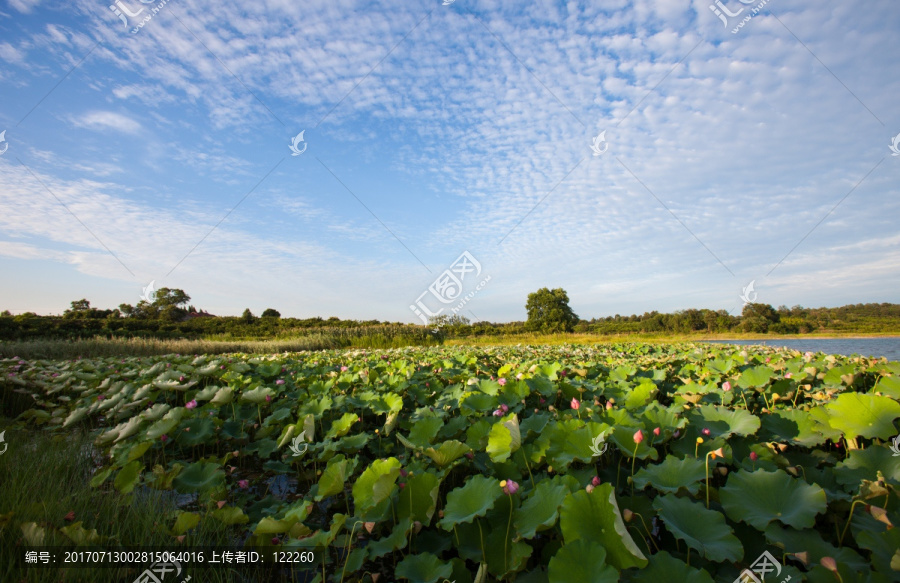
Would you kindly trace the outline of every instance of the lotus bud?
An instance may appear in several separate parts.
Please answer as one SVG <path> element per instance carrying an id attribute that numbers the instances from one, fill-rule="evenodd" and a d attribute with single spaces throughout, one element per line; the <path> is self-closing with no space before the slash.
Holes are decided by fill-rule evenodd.
<path id="1" fill-rule="evenodd" d="M 631 510 L 626 508 L 622 511 L 624 521 L 626 522 L 630 522 L 633 518 L 634 514 Z"/>
<path id="2" fill-rule="evenodd" d="M 837 568 L 835 559 L 831 557 L 826 556 L 821 558 L 820 562 L 822 566 L 831 571 L 837 573 Z"/>
<path id="3" fill-rule="evenodd" d="M 793 556 L 798 560 L 803 563 L 804 566 L 808 565 L 809 560 L 808 551 L 803 551 L 801 552 L 793 553 Z"/>
<path id="4" fill-rule="evenodd" d="M 750 459 L 754 462 L 757 461 L 759 456 L 758 455 L 755 451 L 751 451 L 749 455 Z"/>
<path id="5" fill-rule="evenodd" d="M 643 440 L 644 439 L 643 434 L 641 430 L 637 430 L 633 435 L 633 439 L 636 444 L 640 444 Z"/>
<path id="6" fill-rule="evenodd" d="M 588 494 L 592 493 L 593 489 L 594 491 L 594 487 L 592 484 L 588 484 L 585 489 Z"/>

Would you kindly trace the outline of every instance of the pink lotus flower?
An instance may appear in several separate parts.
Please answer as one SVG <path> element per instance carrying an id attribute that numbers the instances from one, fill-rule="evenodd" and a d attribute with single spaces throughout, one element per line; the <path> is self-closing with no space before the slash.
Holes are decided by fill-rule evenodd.
<path id="1" fill-rule="evenodd" d="M 641 430 L 637 430 L 633 435 L 633 439 L 636 444 L 639 444 L 645 439 Z"/>
<path id="2" fill-rule="evenodd" d="M 726 381 L 722 386 L 723 391 L 727 392 L 732 390 L 732 386 L 730 382 L 728 381 Z"/>
<path id="3" fill-rule="evenodd" d="M 179 382 L 184 382 L 184 376 L 180 376 L 179 378 Z"/>
<path id="4" fill-rule="evenodd" d="M 500 482 L 500 485 L 503 490 L 505 494 L 510 495 L 515 494 L 519 489 L 519 484 L 511 480 L 505 480 Z"/>
<path id="5" fill-rule="evenodd" d="M 706 436 L 710 436 L 711 432 L 710 429 L 706 428 L 702 429 L 701 433 Z"/>
<path id="6" fill-rule="evenodd" d="M 165 434 L 164 434 L 160 436 L 160 440 L 164 443 L 168 441 L 169 437 Z"/>
<path id="7" fill-rule="evenodd" d="M 267 402 L 271 402 L 272 399 L 271 395 L 266 395 L 265 399 Z"/>
<path id="8" fill-rule="evenodd" d="M 278 537 L 273 537 L 271 540 L 271 544 L 274 545 L 279 545 L 280 543 L 280 541 Z"/>
<path id="9" fill-rule="evenodd" d="M 789 372 L 785 374 L 785 378 L 790 378 L 792 377 L 792 373 L 790 372 Z"/>
<path id="10" fill-rule="evenodd" d="M 238 482 L 238 486 L 242 489 L 247 489 L 249 486 L 249 481 L 245 479 L 243 480 L 239 480 Z"/>
<path id="11" fill-rule="evenodd" d="M 507 382 L 507 380 L 506 379 L 501 377 L 501 378 L 498 379 L 498 383 L 502 386 L 504 386 Z"/>
<path id="12" fill-rule="evenodd" d="M 284 385 L 285 383 L 285 381 L 281 379 L 277 379 L 279 380 L 276 380 L 276 385 Z"/>
<path id="13" fill-rule="evenodd" d="M 506 404 L 501 404 L 500 406 L 500 410 L 504 413 L 508 412 L 509 408 Z"/>
<path id="14" fill-rule="evenodd" d="M 591 484 L 596 487 L 597 485 L 598 487 L 601 483 L 601 480 L 596 476 L 595 475 L 592 479 Z"/>
<path id="15" fill-rule="evenodd" d="M 758 455 L 756 452 L 752 451 L 751 451 L 749 455 L 750 459 L 755 462 L 756 461 L 758 460 Z"/>
<path id="16" fill-rule="evenodd" d="M 473 460 L 474 458 L 474 453 L 470 451 L 471 452 L 467 452 L 465 455 L 468 459 Z"/>
<path id="17" fill-rule="evenodd" d="M 502 410 L 498 409 L 493 412 L 493 416 L 502 416 L 503 414 Z"/>
<path id="18" fill-rule="evenodd" d="M 105 399 L 105 395 L 101 395 L 103 394 L 99 395 L 98 396 L 98 400 L 103 400 Z"/>
<path id="19" fill-rule="evenodd" d="M 546 403 L 546 399 L 542 398 L 540 398 L 540 404 L 542 404 Z"/>
<path id="20" fill-rule="evenodd" d="M 580 403 L 577 398 L 572 397 L 571 406 L 572 409 L 577 410 L 580 408 Z"/>
<path id="21" fill-rule="evenodd" d="M 347 366 L 341 366 L 340 370 L 342 371 L 340 372 L 345 372 L 349 369 L 348 368 Z"/>
<path id="22" fill-rule="evenodd" d="M 523 374 L 522 373 L 518 373 L 516 376 L 517 379 L 520 380 L 523 378 Z"/>
<path id="23" fill-rule="evenodd" d="M 400 490 L 403 490 L 405 488 L 406 484 L 401 482 L 401 483 L 398 484 Z"/>
<path id="24" fill-rule="evenodd" d="M 605 407 L 607 410 L 611 410 L 613 407 L 613 405 L 611 401 L 607 401 Z"/>
<path id="25" fill-rule="evenodd" d="M 408 471 L 404 469 L 401 468 L 399 471 L 400 475 L 405 478 L 408 474 Z"/>
<path id="26" fill-rule="evenodd" d="M 660 427 L 656 427 L 653 431 L 653 433 L 655 436 L 659 436 L 661 432 L 661 431 Z"/>
<path id="27" fill-rule="evenodd" d="M 198 404 L 196 400 L 192 400 L 185 404 L 185 408 L 189 409 L 193 409 L 197 407 Z"/>

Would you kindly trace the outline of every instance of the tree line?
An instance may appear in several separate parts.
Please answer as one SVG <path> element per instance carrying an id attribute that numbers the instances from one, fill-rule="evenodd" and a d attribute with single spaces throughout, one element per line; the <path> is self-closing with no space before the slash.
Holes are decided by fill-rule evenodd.
<path id="1" fill-rule="evenodd" d="M 649 312 L 637 315 L 581 319 L 571 309 L 567 292 L 561 288 L 543 288 L 527 296 L 526 306 L 527 320 L 507 323 L 473 322 L 461 315 L 441 315 L 432 320 L 428 327 L 435 338 L 504 335 L 538 332 L 546 333 L 569 332 L 596 334 L 673 333 L 678 334 L 749 333 L 804 334 L 819 332 L 897 333 L 900 328 L 900 304 L 857 304 L 834 308 L 774 307 L 768 304 L 747 303 L 738 317 L 723 310 L 689 309 L 669 313 Z M 258 317 L 247 308 L 239 317 L 224 317 L 197 310 L 190 302 L 190 296 L 181 289 L 160 288 L 151 299 L 142 300 L 135 305 L 121 304 L 115 309 L 105 310 L 92 307 L 87 299 L 74 300 L 61 316 L 41 316 L 30 312 L 13 316 L 9 311 L 0 312 L 0 340 L 21 340 L 43 338 L 128 337 L 199 338 L 286 338 L 329 330 L 390 329 L 394 334 L 407 328 L 417 336 L 421 334 L 423 326 L 396 322 L 345 320 L 337 318 L 284 318 L 275 308 L 267 308 Z"/>

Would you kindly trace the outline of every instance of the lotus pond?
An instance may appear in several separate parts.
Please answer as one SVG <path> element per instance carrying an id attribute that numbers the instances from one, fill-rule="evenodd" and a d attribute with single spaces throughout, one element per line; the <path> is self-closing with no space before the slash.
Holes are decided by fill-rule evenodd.
<path id="1" fill-rule="evenodd" d="M 368 582 L 470 582 L 636 583 L 736 581 L 878 583 L 900 580 L 900 452 L 895 455 L 900 414 L 900 362 L 759 347 L 621 344 L 617 345 L 483 348 L 410 348 L 380 351 L 87 359 L 71 361 L 0 360 L 0 395 L 28 403 L 15 424 L 62 434 L 76 430 L 93 431 L 98 454 L 91 486 L 123 497 L 149 490 L 171 491 L 180 508 L 161 518 L 174 546 L 202 545 L 200 525 L 228 530 L 236 544 L 320 549 L 323 560 L 312 570 L 284 573 L 285 580 Z M 84 545 L 106 542 L 100 525 L 79 522 L 65 527 L 22 522 L 0 507 L 0 528 L 15 530 L 17 543 L 24 546 L 46 538 Z"/>

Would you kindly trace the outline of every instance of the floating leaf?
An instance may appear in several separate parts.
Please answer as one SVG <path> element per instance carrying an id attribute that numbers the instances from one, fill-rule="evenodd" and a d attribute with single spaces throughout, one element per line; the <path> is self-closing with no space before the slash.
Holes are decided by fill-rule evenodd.
<path id="1" fill-rule="evenodd" d="M 680 583 L 713 583 L 712 577 L 705 571 L 690 567 L 683 561 L 673 557 L 666 551 L 661 551 L 649 557 L 649 566 L 637 572 L 631 580 L 631 583 L 657 583 L 669 581 L 676 581 Z"/>
<path id="2" fill-rule="evenodd" d="M 566 545 L 580 539 L 599 543 L 607 550 L 607 562 L 620 570 L 635 567 L 642 567 L 647 564 L 647 560 L 632 538 L 623 521 L 611 484 L 605 483 L 588 492 L 581 490 L 567 496 L 560 510 L 560 525 Z"/>
<path id="3" fill-rule="evenodd" d="M 744 521 L 762 532 L 772 520 L 776 520 L 799 529 L 812 527 L 815 523 L 815 517 L 826 510 L 827 501 L 825 491 L 817 485 L 811 485 L 801 480 L 795 479 L 785 472 L 780 470 L 770 472 L 763 470 L 751 471 L 740 471 L 731 473 L 726 486 L 718 490 L 722 505 L 729 518 L 736 521 Z"/>
<path id="4" fill-rule="evenodd" d="M 430 457 L 438 466 L 442 468 L 448 465 L 463 455 L 471 450 L 467 445 L 455 440 L 450 440 L 442 443 L 436 451 L 433 447 L 426 449 L 424 453 Z"/>
<path id="5" fill-rule="evenodd" d="M 395 576 L 403 579 L 407 579 L 416 583 L 435 583 L 441 579 L 445 579 L 451 575 L 452 571 L 452 566 L 448 563 L 442 561 L 432 554 L 428 553 L 413 555 L 408 555 L 396 565 Z"/>
<path id="6" fill-rule="evenodd" d="M 461 523 L 469 523 L 477 517 L 484 516 L 494 505 L 497 500 L 503 493 L 496 479 L 481 475 L 476 475 L 469 478 L 464 486 L 451 490 L 447 496 L 447 503 L 444 510 L 444 518 L 437 523 L 445 530 L 451 530 L 454 525 Z"/>
<path id="7" fill-rule="evenodd" d="M 847 439 L 858 437 L 888 439 L 897 433 L 893 423 L 900 415 L 900 403 L 888 397 L 869 394 L 849 393 L 842 393 L 833 401 L 824 406 L 830 417 L 830 425 L 843 432 Z"/>
<path id="8" fill-rule="evenodd" d="M 634 484 L 637 489 L 643 490 L 648 484 L 660 492 L 667 493 L 676 493 L 679 489 L 684 488 L 693 495 L 699 491 L 699 482 L 707 477 L 705 462 L 696 458 L 686 458 L 680 459 L 669 454 L 662 463 L 642 468 L 634 477 Z"/>
<path id="9" fill-rule="evenodd" d="M 189 493 L 203 492 L 213 488 L 224 484 L 224 473 L 218 465 L 214 463 L 204 462 L 195 462 L 184 468 L 173 480 L 173 487 L 179 492 L 184 494 Z"/>
<path id="10" fill-rule="evenodd" d="M 740 561 L 744 554 L 740 541 L 734 536 L 723 515 L 716 511 L 705 508 L 702 504 L 694 502 L 686 498 L 680 498 L 672 494 L 656 497 L 653 503 L 665 525 L 666 529 L 674 536 L 710 560 L 717 562 L 727 561 L 732 562 Z"/>

